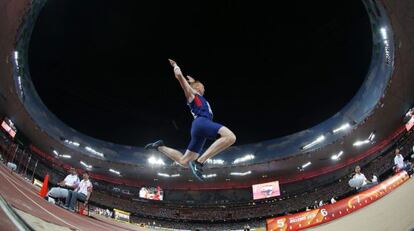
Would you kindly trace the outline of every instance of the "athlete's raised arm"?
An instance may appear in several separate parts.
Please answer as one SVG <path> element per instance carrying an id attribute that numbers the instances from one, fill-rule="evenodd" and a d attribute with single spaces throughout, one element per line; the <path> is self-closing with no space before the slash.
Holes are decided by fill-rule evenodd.
<path id="1" fill-rule="evenodd" d="M 188 80 L 188 81 L 186 80 L 177 64 L 174 60 L 169 59 L 169 61 L 171 65 L 174 69 L 174 73 L 176 78 L 179 82 L 182 88 L 183 89 L 188 102 L 191 102 L 194 98 L 194 96 L 196 92 L 190 85 L 189 82 L 191 82 L 195 80 L 189 76 L 187 76 Z"/>

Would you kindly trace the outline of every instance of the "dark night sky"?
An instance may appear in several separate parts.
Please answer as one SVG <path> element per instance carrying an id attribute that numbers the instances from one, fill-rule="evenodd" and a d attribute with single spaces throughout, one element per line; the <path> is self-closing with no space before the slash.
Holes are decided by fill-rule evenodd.
<path id="1" fill-rule="evenodd" d="M 240 144 L 283 136 L 315 125 L 334 115 L 353 97 L 361 85 L 367 71 L 371 56 L 371 35 L 368 17 L 360 0 L 342 1 L 258 1 L 224 0 L 148 1 L 126 0 L 49 0 L 39 18 L 32 37 L 29 59 L 32 78 L 41 98 L 49 109 L 68 125 L 90 136 L 121 144 L 140 145 L 161 137 L 171 146 L 185 147 L 189 139 L 189 129 L 192 118 L 186 104 L 181 88 L 175 79 L 166 58 L 174 58 L 186 74 L 191 74 L 206 85 L 206 97 L 210 102 L 215 115 L 215 120 L 226 125 L 236 133 Z"/>

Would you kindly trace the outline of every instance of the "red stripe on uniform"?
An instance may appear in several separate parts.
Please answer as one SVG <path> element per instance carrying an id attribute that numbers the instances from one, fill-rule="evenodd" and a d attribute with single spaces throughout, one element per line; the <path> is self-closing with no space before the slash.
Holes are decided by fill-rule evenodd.
<path id="1" fill-rule="evenodd" d="M 196 94 L 195 97 L 196 98 L 194 98 L 196 106 L 198 107 L 202 107 L 202 102 Z"/>

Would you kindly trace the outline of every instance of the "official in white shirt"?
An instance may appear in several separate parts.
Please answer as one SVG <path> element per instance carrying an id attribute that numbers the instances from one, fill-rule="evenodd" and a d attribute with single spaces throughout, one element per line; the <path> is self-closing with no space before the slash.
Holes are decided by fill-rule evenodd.
<path id="1" fill-rule="evenodd" d="M 361 167 L 356 165 L 354 175 L 350 181 L 349 182 L 349 183 L 351 187 L 355 187 L 358 191 L 362 191 L 367 189 L 373 186 L 374 185 L 372 182 L 368 181 L 364 174 L 361 171 Z"/>
<path id="2" fill-rule="evenodd" d="M 395 151 L 394 164 L 397 171 L 398 172 L 403 170 L 408 172 L 409 170 L 410 172 L 411 167 L 409 163 L 404 162 L 404 157 L 400 154 L 400 150 L 397 148 Z"/>
<path id="3" fill-rule="evenodd" d="M 77 201 L 77 200 L 84 201 L 85 204 L 87 204 L 93 188 L 92 184 L 89 179 L 89 175 L 87 172 L 83 173 L 83 179 L 79 184 L 75 190 L 71 191 L 70 190 L 66 199 L 66 204 L 64 208 L 74 212 L 74 207 Z"/>
<path id="4" fill-rule="evenodd" d="M 70 168 L 69 173 L 70 171 L 70 174 L 66 176 L 64 180 L 58 183 L 57 184 L 61 187 L 54 187 L 48 192 L 47 196 L 53 198 L 57 199 L 58 198 L 66 198 L 68 195 L 68 191 L 76 188 L 80 182 L 79 178 L 76 172 L 75 168 Z"/>

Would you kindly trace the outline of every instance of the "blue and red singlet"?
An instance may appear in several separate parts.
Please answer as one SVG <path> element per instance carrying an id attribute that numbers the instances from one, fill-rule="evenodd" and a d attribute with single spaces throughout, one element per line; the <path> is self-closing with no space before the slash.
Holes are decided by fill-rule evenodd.
<path id="1" fill-rule="evenodd" d="M 206 139 L 216 139 L 219 130 L 223 125 L 216 123 L 212 121 L 213 117 L 213 113 L 209 104 L 207 100 L 203 96 L 196 94 L 193 99 L 188 105 L 194 118 L 191 129 L 191 140 L 189 145 L 187 149 L 193 152 L 200 154 L 205 143 Z"/>

